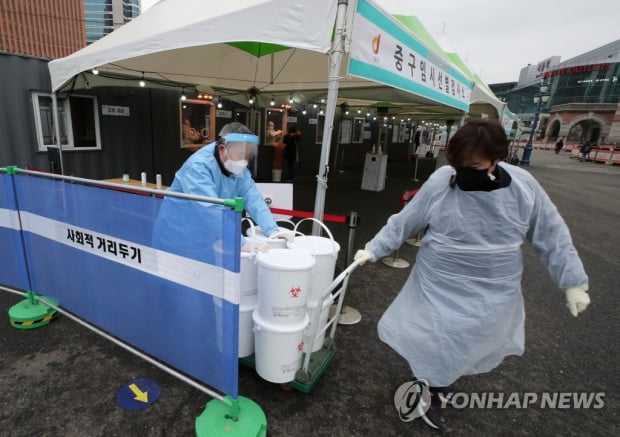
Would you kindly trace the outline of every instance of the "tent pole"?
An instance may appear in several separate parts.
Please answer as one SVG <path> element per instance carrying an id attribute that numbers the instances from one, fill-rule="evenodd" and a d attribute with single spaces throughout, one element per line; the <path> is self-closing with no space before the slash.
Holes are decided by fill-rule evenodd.
<path id="1" fill-rule="evenodd" d="M 327 184 L 329 169 L 329 157 L 337 97 L 340 78 L 340 73 L 342 54 L 344 50 L 344 28 L 346 19 L 348 0 L 339 0 L 336 17 L 335 35 L 330 54 L 330 66 L 328 87 L 322 145 L 319 169 L 319 173 L 317 176 L 317 188 L 315 200 L 314 217 L 317 220 L 322 221 L 324 212 L 325 194 L 327 188 Z M 312 232 L 313 235 L 319 235 L 321 230 L 320 224 L 314 221 Z"/>
<path id="2" fill-rule="evenodd" d="M 59 151 L 60 169 L 61 175 L 64 175 L 64 167 L 62 147 L 62 142 L 60 136 L 60 127 L 59 123 L 58 110 L 57 93 L 53 91 L 52 96 L 52 110 L 53 114 L 54 133 Z"/>

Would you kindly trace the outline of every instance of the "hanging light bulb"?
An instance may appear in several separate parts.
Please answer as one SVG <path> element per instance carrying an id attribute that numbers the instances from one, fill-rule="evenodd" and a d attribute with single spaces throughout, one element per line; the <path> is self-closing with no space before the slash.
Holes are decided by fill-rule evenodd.
<path id="1" fill-rule="evenodd" d="M 315 103 L 313 105 L 314 110 L 315 109 L 319 106 Z"/>
<path id="2" fill-rule="evenodd" d="M 302 115 L 306 115 L 307 111 L 306 112 L 306 108 L 304 105 L 304 109 L 302 111 Z"/>
<path id="3" fill-rule="evenodd" d="M 324 113 L 323 109 L 321 108 L 319 112 L 320 115 L 323 115 Z"/>
<path id="4" fill-rule="evenodd" d="M 142 75 L 140 82 L 139 80 L 139 86 L 141 87 L 145 87 L 144 74 L 143 72 Z"/>
<path id="5" fill-rule="evenodd" d="M 359 109 L 358 107 L 357 113 L 360 114 L 362 112 L 360 107 Z"/>
<path id="6" fill-rule="evenodd" d="M 220 96 L 218 96 L 218 100 L 217 107 L 219 109 L 221 109 L 223 105 L 222 104 L 222 97 Z"/>
<path id="7" fill-rule="evenodd" d="M 323 97 L 321 100 L 321 103 L 325 103 L 325 99 Z"/>
<path id="8" fill-rule="evenodd" d="M 376 121 L 377 117 L 375 116 L 373 116 L 373 121 Z"/>
<path id="9" fill-rule="evenodd" d="M 276 105 L 275 104 L 275 96 L 272 95 L 272 98 L 270 104 L 272 106 Z"/>
<path id="10" fill-rule="evenodd" d="M 95 75 L 98 75 L 99 73 L 99 71 L 96 67 L 92 69 L 92 73 Z"/>
<path id="11" fill-rule="evenodd" d="M 366 115 L 368 118 L 370 116 L 370 112 L 367 112 Z"/>
<path id="12" fill-rule="evenodd" d="M 293 95 L 291 92 L 289 99 L 289 103 L 292 104 L 294 103 L 293 96 Z"/>
<path id="13" fill-rule="evenodd" d="M 254 96 L 251 95 L 248 101 L 248 102 L 250 105 L 254 104 Z"/>
<path id="14" fill-rule="evenodd" d="M 187 100 L 187 98 L 184 92 L 183 91 L 181 98 L 182 102 L 183 101 Z"/>

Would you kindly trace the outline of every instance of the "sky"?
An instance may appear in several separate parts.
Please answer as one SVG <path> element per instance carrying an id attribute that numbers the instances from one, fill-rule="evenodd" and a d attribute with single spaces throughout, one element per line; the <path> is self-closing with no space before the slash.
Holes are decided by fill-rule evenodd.
<path id="1" fill-rule="evenodd" d="M 564 61 L 590 50 L 620 39 L 620 0 L 443 0 L 375 0 L 376 3 L 392 14 L 416 15 L 430 33 L 446 52 L 456 52 L 485 83 L 494 83 L 518 81 L 520 69 L 530 64 L 534 65 L 548 57 L 558 55 Z M 146 10 L 158 0 L 142 0 L 142 12 Z"/>

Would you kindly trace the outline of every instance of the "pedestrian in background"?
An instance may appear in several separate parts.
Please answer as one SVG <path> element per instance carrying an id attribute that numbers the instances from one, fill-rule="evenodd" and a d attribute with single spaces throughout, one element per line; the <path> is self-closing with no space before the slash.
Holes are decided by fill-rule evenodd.
<path id="1" fill-rule="evenodd" d="M 587 140 L 586 140 L 581 147 L 580 152 L 582 156 L 580 160 L 582 162 L 586 161 L 587 158 L 592 149 L 592 147 L 589 141 Z"/>
<path id="2" fill-rule="evenodd" d="M 555 153 L 556 155 L 559 154 L 564 145 L 563 139 L 565 138 L 563 137 L 562 137 L 556 142 L 555 147 Z"/>
<path id="3" fill-rule="evenodd" d="M 446 158 L 450 164 L 435 171 L 403 210 L 389 218 L 386 225 L 354 256 L 357 262 L 376 261 L 398 249 L 404 241 L 426 229 L 412 272 L 400 292 L 381 318 L 378 325 L 379 336 L 408 362 L 416 378 L 426 381 L 430 387 L 430 404 L 420 402 L 420 413 L 426 424 L 434 428 L 444 428 L 441 399 L 452 383 L 462 376 L 490 372 L 508 355 L 522 355 L 524 351 L 524 304 L 520 285 L 523 269 L 521 246 L 525 239 L 531 244 L 558 287 L 564 290 L 569 310 L 575 316 L 589 305 L 588 279 L 564 221 L 546 193 L 530 173 L 518 167 L 502 162 L 508 152 L 508 142 L 501 124 L 493 120 L 477 120 L 465 124 L 449 141 Z"/>

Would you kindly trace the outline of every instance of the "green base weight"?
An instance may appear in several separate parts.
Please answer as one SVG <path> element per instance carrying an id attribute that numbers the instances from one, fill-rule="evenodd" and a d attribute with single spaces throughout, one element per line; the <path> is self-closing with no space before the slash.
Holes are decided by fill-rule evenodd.
<path id="1" fill-rule="evenodd" d="M 233 403 L 233 407 L 217 399 L 208 402 L 204 411 L 196 420 L 195 425 L 196 437 L 217 437 L 221 436 L 234 437 L 265 437 L 267 432 L 267 422 L 265 414 L 258 404 L 248 398 L 240 396 L 235 401 L 226 396 Z"/>
<path id="2" fill-rule="evenodd" d="M 26 299 L 11 307 L 8 312 L 11 325 L 18 329 L 34 329 L 48 324 L 58 314 L 55 310 L 40 302 L 36 293 L 29 291 Z M 43 297 L 49 302 L 57 306 L 58 302 L 54 299 L 47 297 Z"/>

